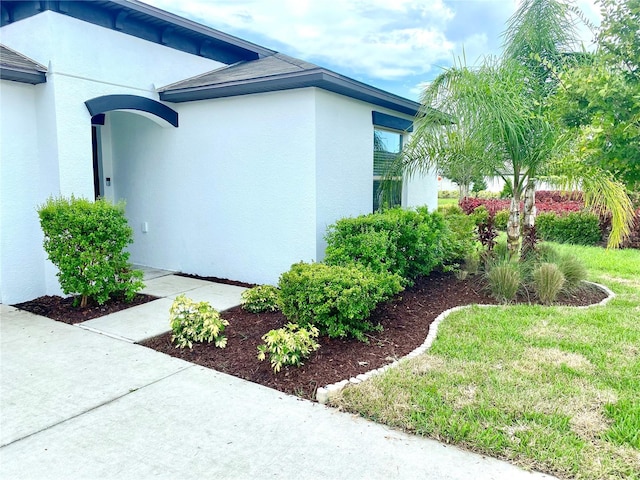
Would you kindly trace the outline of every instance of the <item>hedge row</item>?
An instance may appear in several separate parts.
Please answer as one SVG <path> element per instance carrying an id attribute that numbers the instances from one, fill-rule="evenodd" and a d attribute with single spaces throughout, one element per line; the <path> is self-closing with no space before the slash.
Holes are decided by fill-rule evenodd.
<path id="1" fill-rule="evenodd" d="M 565 215 L 558 215 L 552 212 L 537 214 L 536 223 L 536 231 L 540 239 L 548 241 L 555 241 L 561 243 L 567 243 L 585 245 L 594 245 L 600 243 L 602 239 L 599 217 L 593 214 L 584 212 L 572 212 Z"/>
<path id="2" fill-rule="evenodd" d="M 492 199 L 468 198 L 460 201 L 459 205 L 465 213 L 470 214 L 479 206 L 485 206 L 490 213 L 494 214 L 499 211 L 510 209 L 511 200 L 507 199 Z M 538 212 L 553 212 L 558 214 L 562 214 L 581 211 L 584 207 L 584 203 L 580 200 L 567 200 L 559 202 L 550 200 L 544 201 L 539 200 L 536 192 L 536 207 Z M 520 205 L 521 211 L 525 207 L 522 201 Z"/>

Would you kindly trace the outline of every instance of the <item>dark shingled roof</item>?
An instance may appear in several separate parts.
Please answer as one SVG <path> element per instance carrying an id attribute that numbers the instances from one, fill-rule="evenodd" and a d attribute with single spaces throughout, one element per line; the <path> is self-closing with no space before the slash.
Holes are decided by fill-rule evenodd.
<path id="1" fill-rule="evenodd" d="M 420 107 L 418 103 L 341 75 L 311 63 L 281 54 L 276 54 L 255 60 L 240 62 L 160 88 L 160 99 L 169 102 L 184 102 L 298 88 L 317 87 L 413 116 L 415 115 Z"/>
<path id="2" fill-rule="evenodd" d="M 271 76 L 304 71 L 319 70 L 318 66 L 277 52 L 276 54 L 253 61 L 237 63 L 163 87 L 159 91 L 164 91 L 187 88 L 209 86 L 234 82 L 260 79 Z"/>
<path id="3" fill-rule="evenodd" d="M 0 79 L 9 80 L 26 83 L 35 84 L 46 82 L 46 76 L 47 68 L 19 53 L 5 46 L 0 44 Z"/>

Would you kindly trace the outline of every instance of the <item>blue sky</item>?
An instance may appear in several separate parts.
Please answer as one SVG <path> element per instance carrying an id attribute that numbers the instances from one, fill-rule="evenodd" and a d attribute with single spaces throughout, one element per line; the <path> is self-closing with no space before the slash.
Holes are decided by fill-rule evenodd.
<path id="1" fill-rule="evenodd" d="M 280 52 L 314 63 L 355 79 L 417 101 L 422 86 L 464 54 L 468 64 L 472 64 L 485 55 L 499 54 L 506 22 L 516 9 L 520 0 L 143 0 L 148 4 Z M 574 0 L 576 4 L 592 22 L 599 23 L 598 9 L 593 0 Z M 580 33 L 588 49 L 592 35 L 584 28 Z"/>

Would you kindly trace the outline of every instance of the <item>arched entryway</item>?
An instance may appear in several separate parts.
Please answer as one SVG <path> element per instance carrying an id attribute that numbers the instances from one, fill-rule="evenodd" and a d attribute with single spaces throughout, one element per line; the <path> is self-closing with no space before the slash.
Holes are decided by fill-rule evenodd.
<path id="1" fill-rule="evenodd" d="M 100 127 L 105 124 L 105 116 L 108 112 L 119 111 L 129 112 L 146 117 L 163 127 L 178 127 L 178 113 L 169 107 L 155 100 L 135 95 L 121 94 L 114 94 L 97 97 L 86 101 L 85 104 L 91 116 L 92 142 L 94 182 L 94 192 L 96 198 L 105 196 L 105 186 L 111 186 L 111 177 L 104 176 Z"/>

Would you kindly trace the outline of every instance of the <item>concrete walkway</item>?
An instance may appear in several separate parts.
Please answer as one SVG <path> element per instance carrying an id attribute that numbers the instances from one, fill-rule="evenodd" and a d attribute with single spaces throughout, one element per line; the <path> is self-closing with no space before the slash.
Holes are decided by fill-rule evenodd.
<path id="1" fill-rule="evenodd" d="M 552 477 L 523 471 L 507 463 L 466 452 L 434 441 L 398 432 L 344 413 L 165 355 L 130 342 L 168 329 L 168 304 L 182 291 L 195 300 L 208 299 L 226 306 L 240 291 L 165 274 L 146 281 L 148 292 L 165 298 L 73 327 L 0 304 L 0 478 L 17 479 L 206 479 L 283 478 L 366 479 L 539 479 Z"/>

